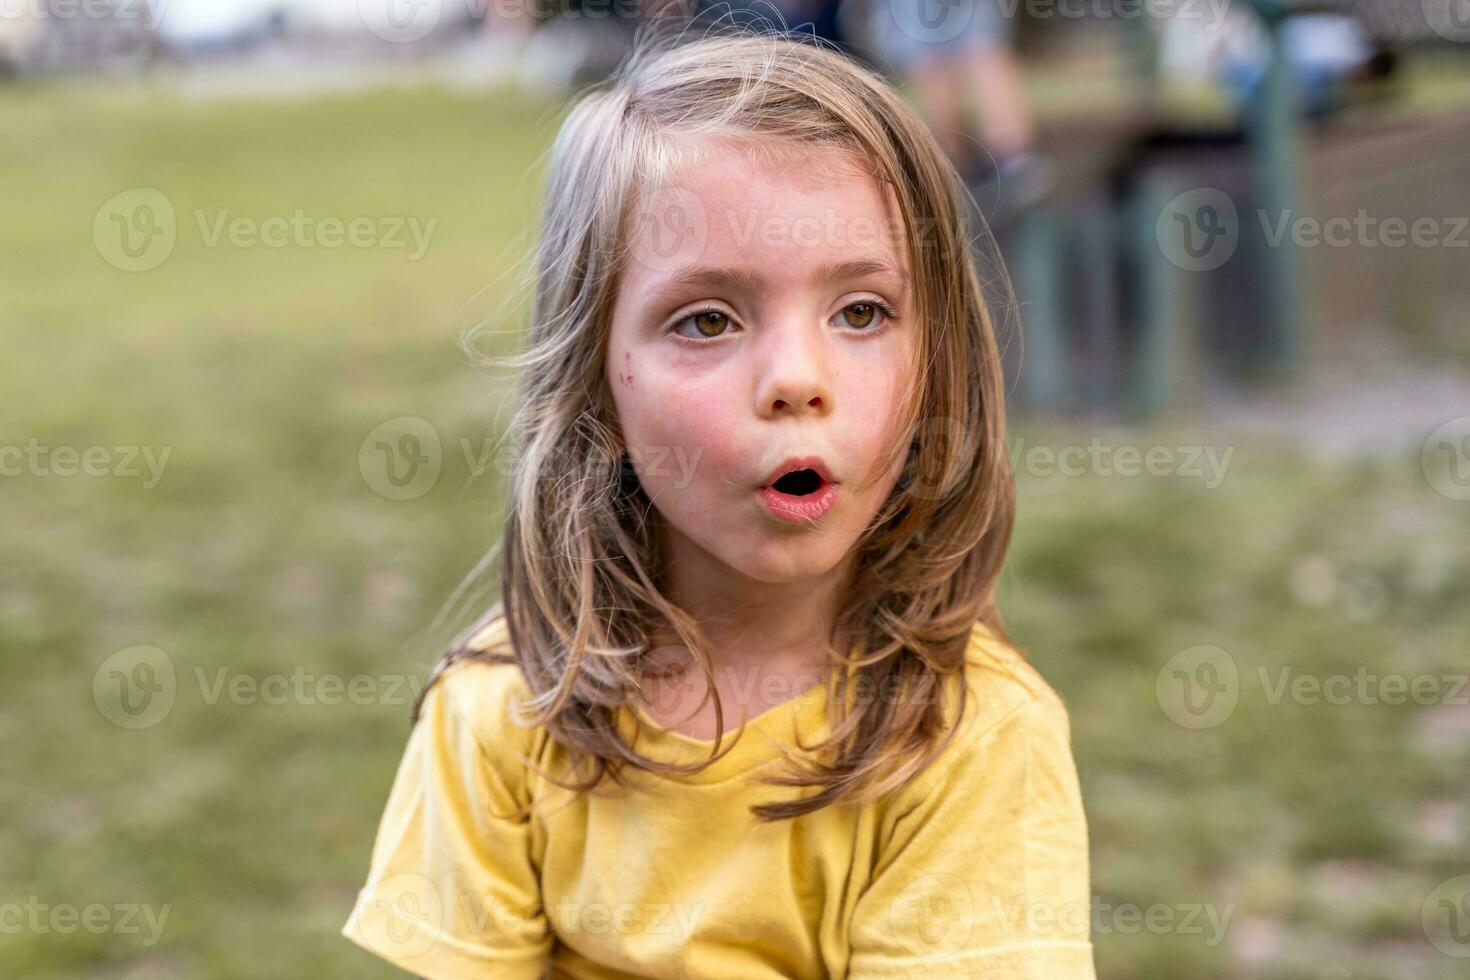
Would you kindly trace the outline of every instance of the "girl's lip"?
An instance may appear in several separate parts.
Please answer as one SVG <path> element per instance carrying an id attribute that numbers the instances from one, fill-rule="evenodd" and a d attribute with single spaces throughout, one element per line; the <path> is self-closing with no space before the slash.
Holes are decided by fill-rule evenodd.
<path id="1" fill-rule="evenodd" d="M 816 491 L 803 497 L 783 493 L 770 486 L 760 487 L 758 494 L 770 514 L 778 520 L 793 523 L 806 523 L 819 519 L 829 511 L 834 504 L 838 491 L 838 484 L 824 479 L 822 486 Z"/>

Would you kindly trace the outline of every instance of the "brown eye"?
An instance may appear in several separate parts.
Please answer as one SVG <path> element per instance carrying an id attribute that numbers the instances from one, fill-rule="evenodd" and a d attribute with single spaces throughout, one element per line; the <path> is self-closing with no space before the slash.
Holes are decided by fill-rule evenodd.
<path id="1" fill-rule="evenodd" d="M 719 310 L 705 310 L 688 316 L 675 325 L 674 331 L 682 336 L 694 338 L 689 334 L 680 330 L 685 324 L 693 324 L 698 333 L 696 337 L 710 339 L 720 336 L 729 322 L 728 316 Z"/>
<path id="2" fill-rule="evenodd" d="M 843 309 L 840 315 L 844 317 L 847 326 L 861 329 L 866 328 L 874 323 L 880 312 L 876 304 L 865 302 L 851 304 Z"/>

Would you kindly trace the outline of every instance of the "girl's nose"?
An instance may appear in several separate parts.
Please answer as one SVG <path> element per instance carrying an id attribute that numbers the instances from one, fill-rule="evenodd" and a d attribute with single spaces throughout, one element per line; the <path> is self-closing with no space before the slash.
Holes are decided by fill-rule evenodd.
<path id="1" fill-rule="evenodd" d="M 763 367 L 757 390 L 757 411 L 762 417 L 773 418 L 805 416 L 825 416 L 833 410 L 833 397 L 830 389 L 828 356 L 820 326 L 788 319 L 788 321 L 769 328 L 762 351 Z"/>

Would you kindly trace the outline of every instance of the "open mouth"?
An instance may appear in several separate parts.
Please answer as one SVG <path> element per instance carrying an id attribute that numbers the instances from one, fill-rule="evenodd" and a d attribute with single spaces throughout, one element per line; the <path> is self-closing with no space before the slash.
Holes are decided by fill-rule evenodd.
<path id="1" fill-rule="evenodd" d="M 802 466 L 788 470 L 768 485 L 760 488 L 759 495 L 771 515 L 780 520 L 793 523 L 806 523 L 814 521 L 828 512 L 835 502 L 838 486 L 821 471 L 811 466 Z"/>
<path id="2" fill-rule="evenodd" d="M 815 470 L 808 468 L 790 472 L 784 475 L 771 486 L 781 493 L 799 497 L 807 496 L 817 492 L 825 481 Z"/>

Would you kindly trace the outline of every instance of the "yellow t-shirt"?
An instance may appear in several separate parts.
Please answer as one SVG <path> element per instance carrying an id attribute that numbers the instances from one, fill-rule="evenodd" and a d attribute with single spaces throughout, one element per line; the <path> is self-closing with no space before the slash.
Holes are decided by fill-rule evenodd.
<path id="1" fill-rule="evenodd" d="M 637 773 L 640 790 L 573 796 L 523 766 L 520 754 L 554 774 L 566 772 L 567 754 L 542 728 L 516 725 L 511 706 L 529 691 L 517 666 L 467 661 L 451 666 L 425 698 L 378 830 L 368 878 L 342 934 L 411 973 L 427 978 L 697 978 L 701 980 L 976 977 L 1016 980 L 1092 980 L 1087 834 L 1063 702 L 1018 653 L 977 624 L 966 673 L 972 696 L 959 732 L 934 764 L 885 799 L 862 807 L 834 806 L 797 818 L 761 824 L 748 811 L 752 803 L 788 798 L 796 791 L 751 781 L 754 772 L 783 765 L 779 747 L 827 733 L 827 688 L 820 684 L 755 716 L 728 754 L 698 774 L 671 777 Z M 685 761 L 707 757 L 713 743 L 664 729 L 640 737 L 638 749 L 654 758 Z M 471 642 L 480 649 L 504 639 L 504 623 L 497 620 Z M 516 820 L 514 812 L 534 802 L 533 812 Z"/>

